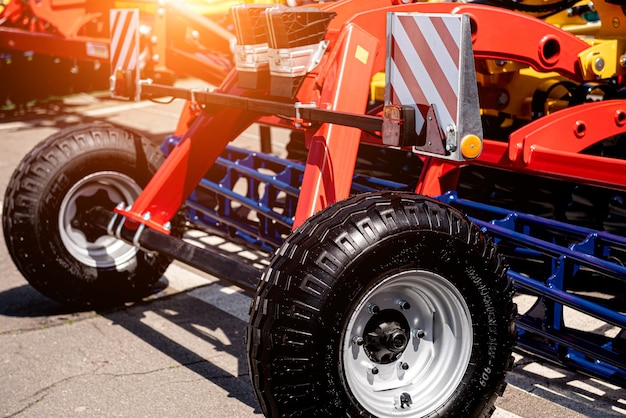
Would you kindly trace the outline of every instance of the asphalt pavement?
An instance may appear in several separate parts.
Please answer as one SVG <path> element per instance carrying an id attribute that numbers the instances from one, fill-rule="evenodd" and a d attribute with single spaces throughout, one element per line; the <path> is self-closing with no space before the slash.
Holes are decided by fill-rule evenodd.
<path id="1" fill-rule="evenodd" d="M 142 301 L 103 311 L 72 311 L 36 292 L 16 270 L 2 241 L 0 252 L 0 415 L 6 417 L 199 417 L 228 418 L 262 416 L 252 390 L 245 358 L 244 331 L 252 295 L 179 263 L 173 263 L 159 282 L 153 294 Z M 149 102 L 128 103 L 108 100 L 105 95 L 80 94 L 21 113 L 0 114 L 0 191 L 5 189 L 10 175 L 21 159 L 36 143 L 66 126 L 98 120 L 106 120 L 138 130 L 157 142 L 174 129 L 182 101 L 166 105 Z M 565 369 L 516 350 L 514 370 L 506 377 L 509 384 L 503 397 L 498 400 L 495 417 L 626 417 L 626 391 L 621 387 Z M 201 234 L 192 234 L 186 239 L 205 242 L 228 253 L 245 252 L 231 243 Z M 237 146 L 258 147 L 258 127 L 252 127 L 237 140 Z M 284 153 L 285 132 L 273 131 L 273 149 L 278 154 Z M 263 253 L 245 253 L 246 258 L 257 257 L 260 264 L 265 262 Z"/>

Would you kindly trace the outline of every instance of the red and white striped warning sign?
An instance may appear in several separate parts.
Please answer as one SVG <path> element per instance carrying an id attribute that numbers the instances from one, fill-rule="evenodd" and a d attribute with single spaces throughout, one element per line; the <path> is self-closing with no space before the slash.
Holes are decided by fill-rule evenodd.
<path id="1" fill-rule="evenodd" d="M 110 12 L 111 54 L 111 66 L 112 72 L 119 70 L 135 70 L 138 66 L 138 55 L 139 41 L 138 36 L 139 14 L 138 9 L 112 9 Z"/>
<path id="2" fill-rule="evenodd" d="M 139 83 L 140 79 L 139 70 L 139 13 L 138 9 L 111 9 L 110 14 L 110 30 L 111 38 L 110 49 L 111 71 L 111 88 L 112 96 L 118 98 L 128 98 L 136 100 L 140 100 L 140 92 Z"/>
<path id="3" fill-rule="evenodd" d="M 385 104 L 415 106 L 416 132 L 419 136 L 425 122 L 426 110 L 433 105 L 441 129 L 449 136 L 450 144 L 446 144 L 448 150 L 454 152 L 456 145 L 452 143 L 467 126 L 467 116 L 471 115 L 472 131 L 477 129 L 482 137 L 479 116 L 479 110 L 469 22 L 469 16 L 452 14 L 389 13 L 387 20 L 387 58 Z"/>
<path id="4" fill-rule="evenodd" d="M 445 126 L 456 121 L 459 77 L 460 16 L 439 16 L 407 14 L 409 15 L 391 14 L 390 64 L 389 83 L 390 95 L 389 99 L 392 104 L 419 104 L 426 105 L 435 104 L 439 113 L 439 120 Z"/>

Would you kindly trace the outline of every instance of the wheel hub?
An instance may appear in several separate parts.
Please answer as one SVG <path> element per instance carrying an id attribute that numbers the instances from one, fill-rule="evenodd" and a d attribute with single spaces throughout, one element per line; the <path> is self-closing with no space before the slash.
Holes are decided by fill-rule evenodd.
<path id="1" fill-rule="evenodd" d="M 455 286 L 445 278 L 430 271 L 418 270 L 407 270 L 386 278 L 363 295 L 355 306 L 343 332 L 342 368 L 347 388 L 354 398 L 371 414 L 380 417 L 405 417 L 422 416 L 430 414 L 446 401 L 457 389 L 469 362 L 473 344 L 471 315 L 463 296 Z"/>
<path id="2" fill-rule="evenodd" d="M 102 228 L 94 225 L 90 215 L 90 210 L 95 207 L 100 206 L 106 208 L 113 208 L 118 202 L 113 202 L 105 190 L 99 190 L 92 196 L 88 197 L 82 196 L 78 196 L 75 202 L 76 209 L 76 213 L 71 219 L 70 224 L 72 228 L 83 233 L 87 242 L 92 244 L 96 242 L 103 234 Z"/>
<path id="3" fill-rule="evenodd" d="M 64 198 L 59 209 L 58 222 L 60 237 L 66 249 L 73 258 L 90 267 L 124 269 L 134 261 L 138 249 L 114 237 L 108 235 L 102 230 L 91 225 L 89 210 L 96 206 L 113 207 L 115 202 L 121 202 L 132 203 L 141 192 L 140 186 L 130 177 L 120 172 L 108 171 L 99 171 L 83 177 L 70 188 Z"/>
<path id="4" fill-rule="evenodd" d="M 364 331 L 364 349 L 367 355 L 373 362 L 381 364 L 388 364 L 398 359 L 407 347 L 409 340 L 410 331 L 408 323 L 406 319 L 399 311 L 388 309 L 375 314 L 370 320 L 366 326 Z"/>

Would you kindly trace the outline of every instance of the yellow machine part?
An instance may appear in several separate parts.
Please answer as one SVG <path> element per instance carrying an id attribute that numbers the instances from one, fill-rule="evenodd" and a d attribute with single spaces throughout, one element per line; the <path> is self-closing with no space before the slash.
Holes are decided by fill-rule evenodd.
<path id="1" fill-rule="evenodd" d="M 6 5 L 8 5 L 9 4 L 11 0 L 0 0 L 0 16 L 1 16 L 5 9 Z"/>

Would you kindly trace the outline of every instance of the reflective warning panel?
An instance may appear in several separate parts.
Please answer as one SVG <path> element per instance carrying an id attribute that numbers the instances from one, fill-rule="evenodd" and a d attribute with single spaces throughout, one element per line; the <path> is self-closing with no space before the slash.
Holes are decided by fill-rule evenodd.
<path id="1" fill-rule="evenodd" d="M 412 144 L 415 152 L 447 159 L 460 160 L 476 158 L 482 149 L 482 129 L 471 40 L 470 21 L 468 15 L 407 13 L 389 13 L 387 19 L 387 56 L 385 106 L 394 105 L 414 108 L 416 144 Z M 385 141 L 394 146 L 394 138 Z"/>
<path id="2" fill-rule="evenodd" d="M 110 49 L 111 73 L 111 89 L 113 97 L 128 98 L 139 100 L 139 31 L 139 13 L 138 9 L 110 9 L 110 30 L 111 38 Z"/>

